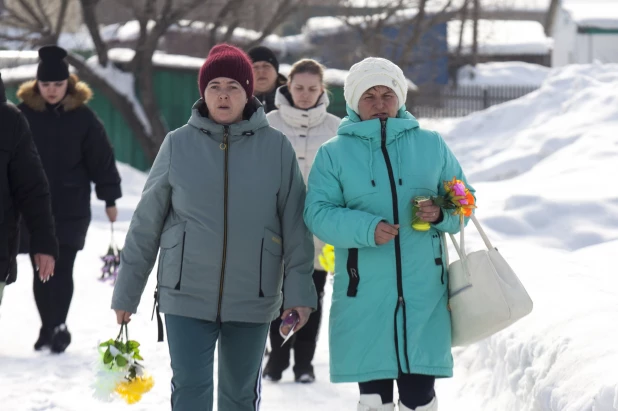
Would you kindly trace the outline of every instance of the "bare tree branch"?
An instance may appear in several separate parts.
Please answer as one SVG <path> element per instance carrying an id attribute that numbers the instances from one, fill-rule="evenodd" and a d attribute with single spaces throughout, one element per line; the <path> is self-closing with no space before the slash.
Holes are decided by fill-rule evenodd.
<path id="1" fill-rule="evenodd" d="M 439 23 L 448 21 L 451 17 L 449 11 L 453 0 L 448 0 L 439 12 L 435 13 L 426 23 L 426 14 L 425 9 L 427 0 L 421 0 L 419 7 L 419 11 L 417 20 L 414 24 L 415 29 L 412 37 L 403 49 L 403 52 L 400 60 L 403 64 L 407 64 L 410 59 L 410 55 L 412 52 L 414 47 L 419 44 L 422 36 L 425 32 Z"/>
<path id="2" fill-rule="evenodd" d="M 18 0 L 18 2 L 24 9 L 27 13 L 33 20 L 34 24 L 38 26 L 39 28 L 39 32 L 44 29 L 45 25 L 45 24 L 40 18 L 35 11 L 28 2 L 27 0 Z"/>
<path id="3" fill-rule="evenodd" d="M 461 10 L 461 26 L 459 34 L 458 44 L 455 57 L 458 61 L 461 58 L 463 46 L 463 39 L 465 30 L 465 23 L 467 19 L 468 12 L 469 6 L 469 0 L 465 0 Z"/>
<path id="4" fill-rule="evenodd" d="M 480 0 L 473 0 L 473 33 L 472 56 L 472 66 L 476 66 L 478 62 L 478 27 L 480 15 Z"/>
<path id="5" fill-rule="evenodd" d="M 96 10 L 99 0 L 81 0 L 82 12 L 84 22 L 90 34 L 97 53 L 99 64 L 103 66 L 107 66 L 108 62 L 107 46 L 100 35 L 96 14 Z"/>
<path id="6" fill-rule="evenodd" d="M 69 64 L 76 68 L 81 78 L 95 87 L 102 93 L 123 116 L 125 120 L 140 143 L 147 157 L 152 160 L 156 156 L 160 142 L 152 135 L 147 134 L 143 129 L 143 125 L 136 114 L 133 104 L 123 95 L 119 93 L 104 79 L 98 76 L 85 62 L 81 57 L 70 52 L 67 57 Z"/>
<path id="7" fill-rule="evenodd" d="M 243 4 L 245 0 L 228 0 L 226 4 L 221 9 L 216 17 L 212 23 L 212 27 L 209 31 L 209 49 L 213 47 L 217 42 L 217 33 L 222 23 L 230 12 L 233 10 L 238 10 Z M 236 24 L 231 31 L 229 25 L 225 37 L 223 41 L 229 41 L 233 33 L 233 30 L 240 24 L 237 21 Z"/>
<path id="8" fill-rule="evenodd" d="M 7 17 L 2 18 L 8 25 L 12 25 L 10 20 L 14 20 L 16 22 L 16 26 L 30 29 L 34 31 L 39 32 L 40 28 L 36 24 L 29 20 L 21 16 L 19 12 L 18 12 L 13 8 L 7 5 L 3 6 L 7 12 Z"/>
<path id="9" fill-rule="evenodd" d="M 55 38 L 58 39 L 62 31 L 64 24 L 69 4 L 69 0 L 62 0 L 59 12 L 57 18 L 55 29 L 53 29 L 53 33 Z"/>
<path id="10" fill-rule="evenodd" d="M 292 13 L 296 11 L 300 8 L 300 2 L 292 0 L 283 0 L 275 11 L 270 21 L 263 27 L 261 31 L 261 35 L 256 39 L 249 43 L 246 47 L 251 48 L 260 44 L 267 36 L 271 34 L 274 29 L 278 26 Z"/>
<path id="11" fill-rule="evenodd" d="M 189 2 L 170 11 L 168 15 L 163 17 L 167 17 L 164 21 L 167 29 L 171 24 L 176 22 L 186 16 L 190 12 L 200 5 L 204 6 L 208 5 L 208 0 L 194 0 Z"/>
<path id="12" fill-rule="evenodd" d="M 227 26 L 227 30 L 224 37 L 223 36 L 222 42 L 231 42 L 233 35 L 233 34 L 236 29 L 240 24 L 240 20 L 237 18 Z M 216 43 L 211 46 L 211 47 L 215 45 Z"/>
<path id="13" fill-rule="evenodd" d="M 53 26 L 45 8 L 42 3 L 42 0 L 36 0 L 36 4 L 37 6 L 45 26 L 49 31 L 53 33 Z"/>

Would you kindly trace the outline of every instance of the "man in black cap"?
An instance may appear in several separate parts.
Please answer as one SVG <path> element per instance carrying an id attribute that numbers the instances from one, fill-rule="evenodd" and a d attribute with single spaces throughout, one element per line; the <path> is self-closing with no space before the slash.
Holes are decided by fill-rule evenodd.
<path id="1" fill-rule="evenodd" d="M 287 78 L 279 73 L 279 64 L 275 55 L 271 49 L 263 46 L 259 46 L 250 50 L 248 53 L 253 63 L 254 85 L 254 94 L 260 101 L 264 107 L 266 113 L 276 109 L 274 104 L 276 91 L 278 87 L 287 84 Z"/>
<path id="2" fill-rule="evenodd" d="M 48 182 L 30 131 L 27 121 L 17 108 L 6 101 L 4 85 L 0 75 L 0 302 L 2 298 L 4 286 L 15 281 L 17 273 L 16 258 L 18 249 L 19 227 L 19 218 L 20 212 L 31 234 L 31 248 L 41 281 L 47 282 L 53 274 L 58 252 L 58 246 L 55 233 Z"/>

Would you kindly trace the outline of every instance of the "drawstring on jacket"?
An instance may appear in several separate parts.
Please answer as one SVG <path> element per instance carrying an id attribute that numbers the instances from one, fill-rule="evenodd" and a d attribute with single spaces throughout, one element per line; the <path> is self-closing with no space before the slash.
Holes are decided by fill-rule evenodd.
<path id="1" fill-rule="evenodd" d="M 370 173 L 371 183 L 374 188 L 376 185 L 374 177 L 373 164 L 373 154 L 372 143 L 371 139 L 367 139 L 366 141 L 368 142 L 369 148 L 369 163 Z"/>

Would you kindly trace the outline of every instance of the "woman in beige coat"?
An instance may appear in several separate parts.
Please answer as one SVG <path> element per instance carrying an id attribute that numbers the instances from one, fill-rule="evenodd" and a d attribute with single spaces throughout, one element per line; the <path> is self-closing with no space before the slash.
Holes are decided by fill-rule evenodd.
<path id="1" fill-rule="evenodd" d="M 277 110 L 268 114 L 267 118 L 271 126 L 283 132 L 288 138 L 294 147 L 302 174 L 306 182 L 317 151 L 323 143 L 335 136 L 340 122 L 339 118 L 327 112 L 329 101 L 324 84 L 324 67 L 314 60 L 305 59 L 299 61 L 293 66 L 289 76 L 288 84 L 281 87 L 276 91 L 275 102 Z M 327 274 L 320 265 L 318 257 L 324 244 L 314 237 L 316 253 L 313 278 L 318 294 L 318 309 L 311 314 L 308 324 L 294 336 L 294 340 L 282 345 L 283 340 L 279 334 L 280 318 L 271 323 L 270 336 L 272 351 L 263 373 L 264 378 L 274 381 L 280 380 L 283 372 L 289 365 L 290 349 L 294 348 L 294 366 L 295 382 L 312 383 L 315 379 L 312 361 L 315 352 L 321 317 L 322 299 Z"/>

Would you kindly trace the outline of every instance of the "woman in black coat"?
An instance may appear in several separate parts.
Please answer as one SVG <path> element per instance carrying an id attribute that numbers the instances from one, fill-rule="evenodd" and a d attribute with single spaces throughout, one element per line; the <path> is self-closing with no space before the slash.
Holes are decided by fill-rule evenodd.
<path id="1" fill-rule="evenodd" d="M 57 236 L 60 248 L 54 276 L 46 284 L 34 278 L 34 295 L 42 322 L 39 338 L 35 344 L 36 351 L 49 346 L 53 352 L 62 353 L 70 343 L 71 336 L 65 324 L 73 292 L 73 266 L 77 252 L 83 248 L 91 217 L 90 201 L 91 193 L 91 182 L 95 184 L 97 197 L 105 202 L 107 216 L 112 223 L 118 214 L 114 201 L 121 197 L 120 178 L 115 162 L 113 150 L 101 122 L 85 103 L 92 97 L 91 89 L 74 75 L 69 75 L 68 65 L 64 60 L 67 54 L 65 50 L 56 46 L 45 46 L 39 50 L 40 60 L 36 79 L 22 84 L 16 96 L 23 102 L 18 106 L 27 118 L 49 182 L 52 200 L 52 209 L 55 219 Z"/>

